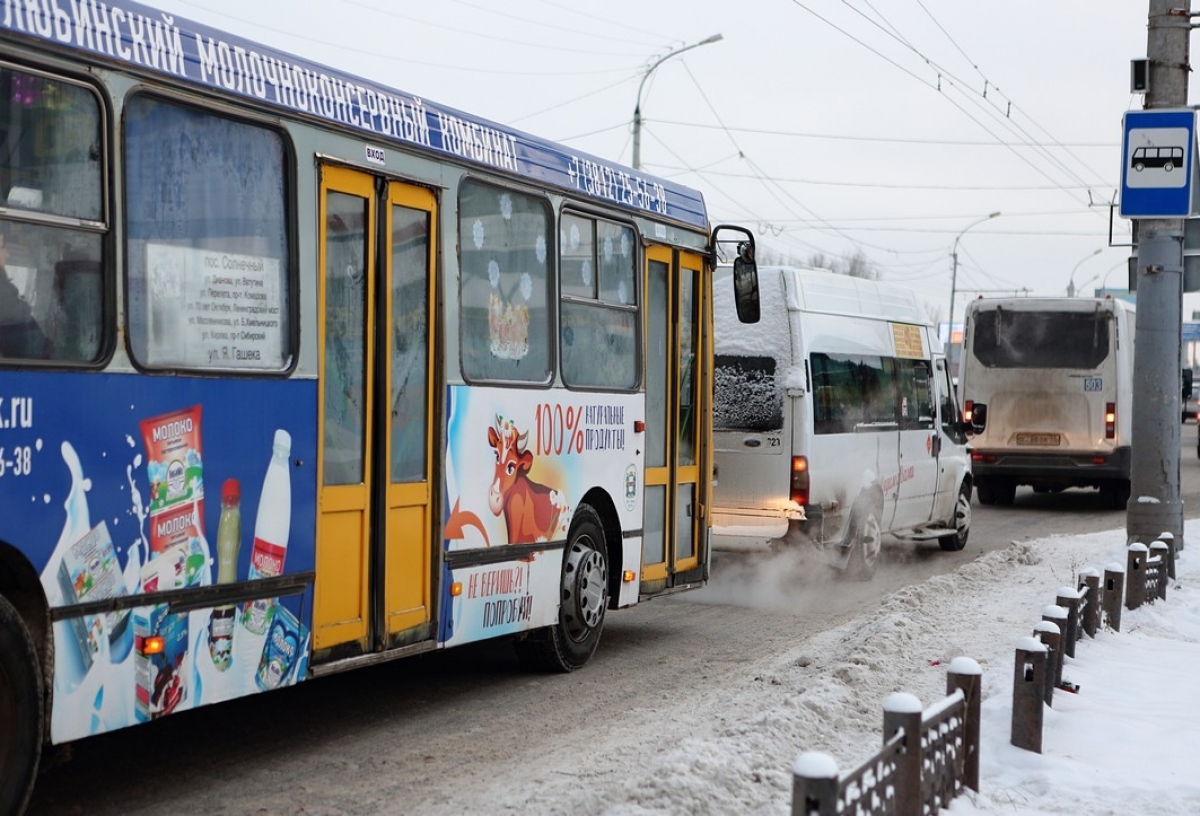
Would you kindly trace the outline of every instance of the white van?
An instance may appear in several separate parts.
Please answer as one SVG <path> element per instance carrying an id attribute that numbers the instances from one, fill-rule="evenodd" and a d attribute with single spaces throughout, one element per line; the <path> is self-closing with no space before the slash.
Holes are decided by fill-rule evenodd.
<path id="1" fill-rule="evenodd" d="M 1031 485 L 1036 491 L 1048 492 L 1076 486 L 1099 488 L 1107 506 L 1124 510 L 1130 495 L 1132 388 L 1136 312 L 1131 304 L 1110 298 L 990 298 L 972 301 L 965 312 L 960 384 L 964 413 L 972 426 L 972 465 L 980 503 L 1012 505 L 1017 485 Z"/>
<path id="2" fill-rule="evenodd" d="M 714 443 L 716 469 L 713 530 L 790 541 L 809 541 L 829 549 L 850 577 L 865 579 L 873 575 L 884 533 L 912 539 L 937 539 L 944 550 L 963 549 L 970 529 L 972 481 L 963 425 L 953 393 L 941 344 L 911 290 L 802 267 L 759 267 L 760 322 L 750 326 L 737 321 L 729 272 L 719 268 L 714 279 L 715 360 Z"/>

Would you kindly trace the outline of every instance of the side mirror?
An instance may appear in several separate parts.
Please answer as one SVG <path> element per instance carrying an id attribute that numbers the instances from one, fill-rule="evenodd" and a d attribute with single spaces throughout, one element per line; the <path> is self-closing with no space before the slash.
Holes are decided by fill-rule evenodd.
<path id="1" fill-rule="evenodd" d="M 1194 372 L 1189 368 L 1181 369 L 1182 377 L 1182 398 L 1186 400 L 1191 398 L 1193 394 Z"/>
<path id="2" fill-rule="evenodd" d="M 975 404 L 970 422 L 970 430 L 972 433 L 979 434 L 985 430 L 987 419 L 987 405 Z"/>
<path id="3" fill-rule="evenodd" d="M 740 322 L 754 324 L 760 320 L 760 306 L 754 238 L 746 228 L 721 224 L 713 230 L 712 262 L 714 267 L 732 257 L 733 281 L 736 310 Z"/>
<path id="4" fill-rule="evenodd" d="M 753 324 L 758 322 L 760 318 L 760 307 L 756 264 L 753 259 L 746 261 L 740 253 L 733 263 L 733 283 L 735 291 L 735 301 L 738 318 L 742 323 Z"/>

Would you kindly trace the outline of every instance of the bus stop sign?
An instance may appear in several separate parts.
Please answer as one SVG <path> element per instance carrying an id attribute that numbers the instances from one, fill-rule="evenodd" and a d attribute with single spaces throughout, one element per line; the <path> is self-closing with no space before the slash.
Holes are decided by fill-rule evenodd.
<path id="1" fill-rule="evenodd" d="M 1123 158 L 1120 215 L 1127 218 L 1183 218 L 1195 213 L 1193 194 L 1196 189 L 1195 134 L 1195 112 L 1190 109 L 1153 109 L 1126 112 L 1123 119 Z"/>

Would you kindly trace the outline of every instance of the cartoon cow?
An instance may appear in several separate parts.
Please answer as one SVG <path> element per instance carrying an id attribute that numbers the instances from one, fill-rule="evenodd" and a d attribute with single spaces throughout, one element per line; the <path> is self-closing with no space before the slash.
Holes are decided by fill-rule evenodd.
<path id="1" fill-rule="evenodd" d="M 509 544 L 531 543 L 561 537 L 560 522 L 566 523 L 567 507 L 558 491 L 533 481 L 527 476 L 535 457 L 526 447 L 528 433 L 520 433 L 514 424 L 497 416 L 494 426 L 488 428 L 488 440 L 496 454 L 496 469 L 488 494 L 489 507 L 495 516 L 505 515 Z"/>

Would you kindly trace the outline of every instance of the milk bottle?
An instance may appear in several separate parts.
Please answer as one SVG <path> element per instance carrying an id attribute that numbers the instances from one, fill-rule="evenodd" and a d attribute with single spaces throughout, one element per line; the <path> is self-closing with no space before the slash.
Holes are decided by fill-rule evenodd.
<path id="1" fill-rule="evenodd" d="M 267 469 L 257 510 L 248 576 L 249 580 L 282 575 L 290 531 L 291 495 L 289 464 L 291 437 L 287 431 L 279 429 L 275 432 L 272 456 Z M 246 629 L 256 634 L 265 634 L 275 599 L 259 599 L 245 605 L 242 616 L 242 622 Z"/>

